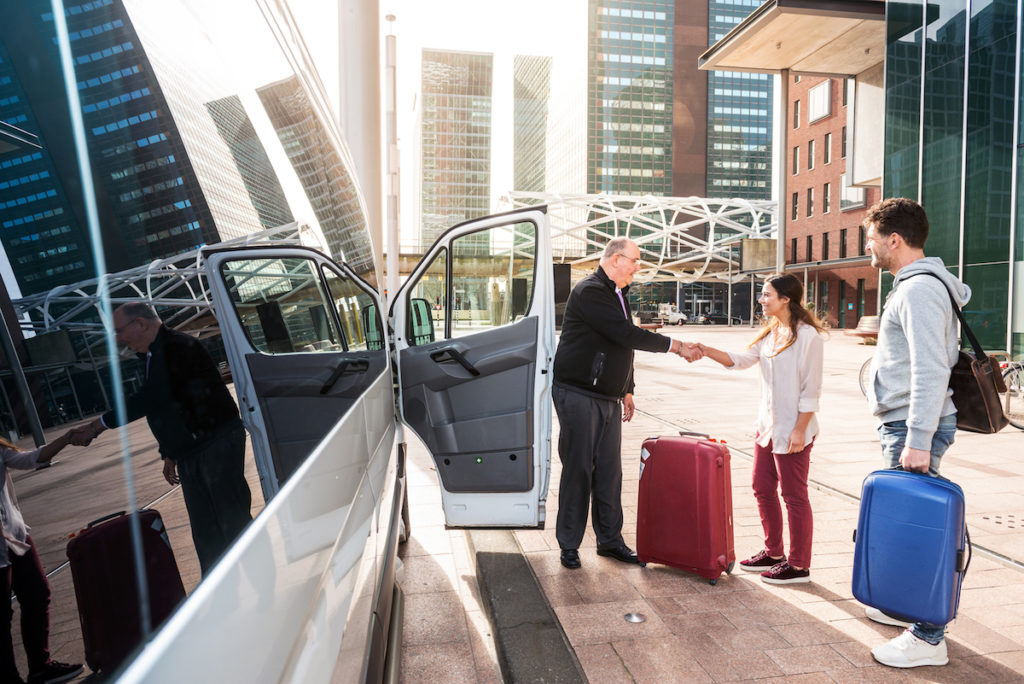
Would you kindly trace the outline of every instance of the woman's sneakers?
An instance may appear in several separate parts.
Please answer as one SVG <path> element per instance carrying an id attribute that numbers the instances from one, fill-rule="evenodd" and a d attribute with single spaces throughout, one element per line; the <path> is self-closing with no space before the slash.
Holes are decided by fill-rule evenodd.
<path id="1" fill-rule="evenodd" d="M 786 560 L 785 556 L 774 558 L 768 554 L 764 549 L 750 558 L 739 562 L 740 569 L 750 572 L 762 572 Z"/>
<path id="2" fill-rule="evenodd" d="M 788 561 L 782 561 L 773 566 L 760 574 L 763 582 L 771 584 L 785 584 L 806 583 L 810 582 L 809 574 L 809 569 L 798 569 L 789 564 Z"/>

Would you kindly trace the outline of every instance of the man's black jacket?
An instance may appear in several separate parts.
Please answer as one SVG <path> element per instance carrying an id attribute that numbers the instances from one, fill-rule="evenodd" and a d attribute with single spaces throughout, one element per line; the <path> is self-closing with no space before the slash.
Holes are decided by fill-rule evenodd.
<path id="1" fill-rule="evenodd" d="M 186 334 L 161 326 L 149 350 L 151 354 L 147 376 L 140 389 L 126 399 L 127 423 L 145 416 L 158 443 L 161 457 L 175 460 L 186 457 L 203 445 L 219 429 L 239 420 L 238 409 L 224 383 L 212 358 L 198 340 Z M 120 426 L 114 410 L 102 415 L 103 422 L 109 429 Z M 147 354 L 137 354 L 145 364 Z"/>
<path id="2" fill-rule="evenodd" d="M 615 291 L 615 286 L 600 266 L 596 272 L 586 277 L 575 286 L 567 301 L 559 343 L 556 351 L 553 370 L 555 382 L 584 392 L 618 399 L 634 390 L 632 372 L 633 350 L 656 352 L 668 352 L 672 338 L 639 328 L 627 316 Z M 621 291 L 626 302 L 628 286 Z"/>

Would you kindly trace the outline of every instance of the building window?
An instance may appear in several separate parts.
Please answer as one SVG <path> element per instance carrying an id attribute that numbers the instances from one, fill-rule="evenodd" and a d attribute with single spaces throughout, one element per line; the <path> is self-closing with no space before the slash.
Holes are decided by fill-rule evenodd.
<path id="1" fill-rule="evenodd" d="M 808 235 L 806 238 L 806 260 L 809 262 L 813 260 L 813 236 Z"/>
<path id="2" fill-rule="evenodd" d="M 813 123 L 831 115 L 831 90 L 832 80 L 828 79 L 810 89 L 808 93 L 808 122 Z"/>
<path id="3" fill-rule="evenodd" d="M 798 249 L 797 245 L 798 245 L 796 238 L 791 238 L 791 262 L 795 264 L 798 260 L 797 249 Z"/>
<path id="4" fill-rule="evenodd" d="M 830 164 L 832 160 L 831 158 L 832 134 L 830 133 L 826 133 L 824 138 L 823 161 L 826 165 Z"/>
<path id="5" fill-rule="evenodd" d="M 843 125 L 841 133 L 841 158 L 846 158 L 847 154 L 847 127 Z"/>
<path id="6" fill-rule="evenodd" d="M 830 212 L 830 183 L 825 183 L 823 187 L 822 212 L 826 214 Z"/>
<path id="7" fill-rule="evenodd" d="M 801 75 L 799 74 L 798 74 L 794 76 L 794 83 L 800 83 L 801 79 Z"/>
<path id="8" fill-rule="evenodd" d="M 814 188 L 808 188 L 807 193 L 807 207 L 806 216 L 809 217 L 813 216 L 814 198 Z"/>
<path id="9" fill-rule="evenodd" d="M 795 221 L 798 217 L 798 193 L 794 192 L 792 195 L 792 201 L 791 220 Z"/>
<path id="10" fill-rule="evenodd" d="M 858 279 L 857 284 L 857 313 L 858 319 L 864 315 L 865 305 L 865 279 Z"/>
<path id="11" fill-rule="evenodd" d="M 840 211 L 844 211 L 864 206 L 866 193 L 864 188 L 851 187 L 848 185 L 849 179 L 849 174 L 841 174 L 841 181 Z"/>
<path id="12" fill-rule="evenodd" d="M 795 129 L 799 128 L 800 120 L 800 101 L 798 100 L 793 102 L 793 128 Z"/>
<path id="13" fill-rule="evenodd" d="M 807 166 L 808 170 L 812 170 L 814 168 L 815 146 L 815 142 L 812 138 L 812 140 L 808 141 L 808 145 Z"/>
<path id="14" fill-rule="evenodd" d="M 826 261 L 829 259 L 829 234 L 826 232 L 822 234 L 821 260 Z"/>
<path id="15" fill-rule="evenodd" d="M 864 226 L 859 226 L 858 231 L 858 255 L 862 256 L 866 255 L 866 231 Z"/>
<path id="16" fill-rule="evenodd" d="M 793 147 L 792 170 L 793 175 L 796 175 L 799 171 L 799 154 L 800 150 L 799 146 Z"/>
<path id="17" fill-rule="evenodd" d="M 848 98 L 849 90 L 852 86 L 852 83 L 850 79 L 844 79 L 842 85 L 842 105 L 845 107 L 848 103 Z"/>
<path id="18" fill-rule="evenodd" d="M 840 258 L 846 258 L 847 254 L 847 229 L 840 229 L 839 257 Z"/>

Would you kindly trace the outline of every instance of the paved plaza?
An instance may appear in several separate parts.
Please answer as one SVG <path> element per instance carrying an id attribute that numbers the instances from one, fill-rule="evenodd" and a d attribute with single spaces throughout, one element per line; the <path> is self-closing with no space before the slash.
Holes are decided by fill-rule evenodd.
<path id="1" fill-rule="evenodd" d="M 811 473 L 816 535 L 810 585 L 768 586 L 746 572 L 724 577 L 715 586 L 684 572 L 654 564 L 642 569 L 597 556 L 591 531 L 581 547 L 582 569 L 571 572 L 560 567 L 554 533 L 560 464 L 553 454 L 547 530 L 516 531 L 515 537 L 586 677 L 593 682 L 713 682 L 764 679 L 815 682 L 903 681 L 980 682 L 1024 681 L 1024 433 L 1011 427 L 992 437 L 961 433 L 943 462 L 943 474 L 962 485 L 967 498 L 968 522 L 976 550 L 964 584 L 959 617 L 949 630 L 950 665 L 901 672 L 876 665 L 869 648 L 898 634 L 898 630 L 869 622 L 850 592 L 853 541 L 861 481 L 881 461 L 874 427 L 857 383 L 858 368 L 874 349 L 836 330 L 825 344 L 825 385 L 819 415 L 822 431 L 812 453 Z M 479 590 L 469 535 L 464 530 L 445 530 L 434 466 L 421 446 L 410 436 L 410 501 L 413 537 L 401 550 L 405 614 L 402 682 L 500 682 L 501 676 L 491 628 Z M 623 429 L 625 540 L 634 547 L 640 446 L 645 437 L 696 429 L 726 441 L 731 449 L 737 560 L 761 549 L 760 523 L 750 486 L 752 431 L 759 393 L 756 369 L 729 371 L 708 360 L 689 364 L 672 355 L 637 353 L 637 417 Z M 85 450 L 68 446 L 51 469 L 14 473 L 17 490 L 53 586 L 52 648 L 55 659 L 82 661 L 80 629 L 64 550 L 68 533 L 107 513 L 126 508 L 119 432 L 110 430 Z M 180 490 L 163 482 L 157 448 L 143 420 L 128 428 L 138 505 L 151 505 L 162 512 L 188 592 L 196 586 L 199 574 Z M 738 350 L 753 338 L 753 329 L 689 326 L 667 329 L 671 336 Z M 250 453 L 248 467 L 254 514 L 263 507 Z M 643 613 L 647 621 L 637 624 L 623 619 L 630 612 Z"/>
<path id="2" fill-rule="evenodd" d="M 852 543 L 862 479 L 881 462 L 874 425 L 857 382 L 858 370 L 874 349 L 834 330 L 825 346 L 825 381 L 820 413 L 821 434 L 812 453 L 811 471 L 815 534 L 810 585 L 771 586 L 744 572 L 721 578 L 716 586 L 685 572 L 655 564 L 642 569 L 597 556 L 592 531 L 581 546 L 582 568 L 571 572 L 561 567 L 554 532 L 560 466 L 554 454 L 546 530 L 514 533 L 589 681 L 597 683 L 768 680 L 811 682 L 922 681 L 978 683 L 1024 681 L 1024 432 L 1011 427 L 994 436 L 961 433 L 943 461 L 943 474 L 962 485 L 967 499 L 968 523 L 976 550 L 964 584 L 958 619 L 949 629 L 950 665 L 900 671 L 874 664 L 869 648 L 898 635 L 899 629 L 870 623 L 851 593 Z M 413 450 L 410 484 L 413 538 L 403 551 L 406 612 L 403 682 L 500 682 L 488 621 L 483 613 L 465 531 L 444 530 L 433 466 L 423 450 Z M 760 522 L 750 484 L 753 435 L 751 429 L 759 398 L 757 370 L 729 371 L 708 360 L 690 364 L 672 355 L 636 354 L 637 417 L 625 426 L 623 440 L 625 538 L 634 548 L 640 446 L 645 437 L 696 429 L 726 441 L 731 449 L 737 561 L 763 548 Z M 669 335 L 734 351 L 753 339 L 753 329 L 688 326 L 668 329 Z M 645 623 L 627 623 L 625 613 L 644 613 Z"/>

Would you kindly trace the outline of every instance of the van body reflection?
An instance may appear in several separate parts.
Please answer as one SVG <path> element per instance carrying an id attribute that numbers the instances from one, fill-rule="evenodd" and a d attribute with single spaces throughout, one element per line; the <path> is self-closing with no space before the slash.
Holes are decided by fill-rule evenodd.
<path id="1" fill-rule="evenodd" d="M 237 681 L 379 681 L 398 667 L 401 602 L 396 549 L 409 526 L 403 460 L 407 435 L 416 434 L 434 456 L 446 519 L 450 526 L 543 527 L 550 455 L 550 366 L 554 341 L 548 218 L 543 206 L 460 223 L 437 239 L 402 290 L 385 302 L 377 289 L 383 280 L 367 217 L 381 212 L 362 195 L 334 105 L 359 93 L 329 93 L 318 67 L 337 70 L 338 40 L 305 44 L 301 31 L 311 15 L 307 4 L 276 0 L 57 0 L 9 0 L 0 27 L 0 242 L 8 262 L 0 302 L 26 382 L 26 399 L 18 393 L 13 362 L 0 371 L 0 428 L 29 451 L 34 415 L 52 440 L 68 426 L 87 448 L 65 453 L 47 469 L 21 471 L 13 478 L 52 592 L 51 630 L 68 636 L 51 656 L 74 663 L 87 660 L 88 602 L 98 589 L 70 578 L 68 542 L 94 521 L 123 512 L 135 525 L 158 511 L 167 529 L 131 538 L 129 576 L 143 578 L 134 599 L 114 601 L 141 637 L 123 663 L 98 667 L 111 682 Z M 187 599 L 164 621 L 146 610 L 155 603 L 147 539 L 171 548 Z M 40 655 L 26 661 L 18 628 L 13 641 L 19 672 L 35 674 Z M 178 366 L 169 354 L 172 339 L 194 360 Z M 123 399 L 128 414 L 120 421 L 114 407 Z"/>

